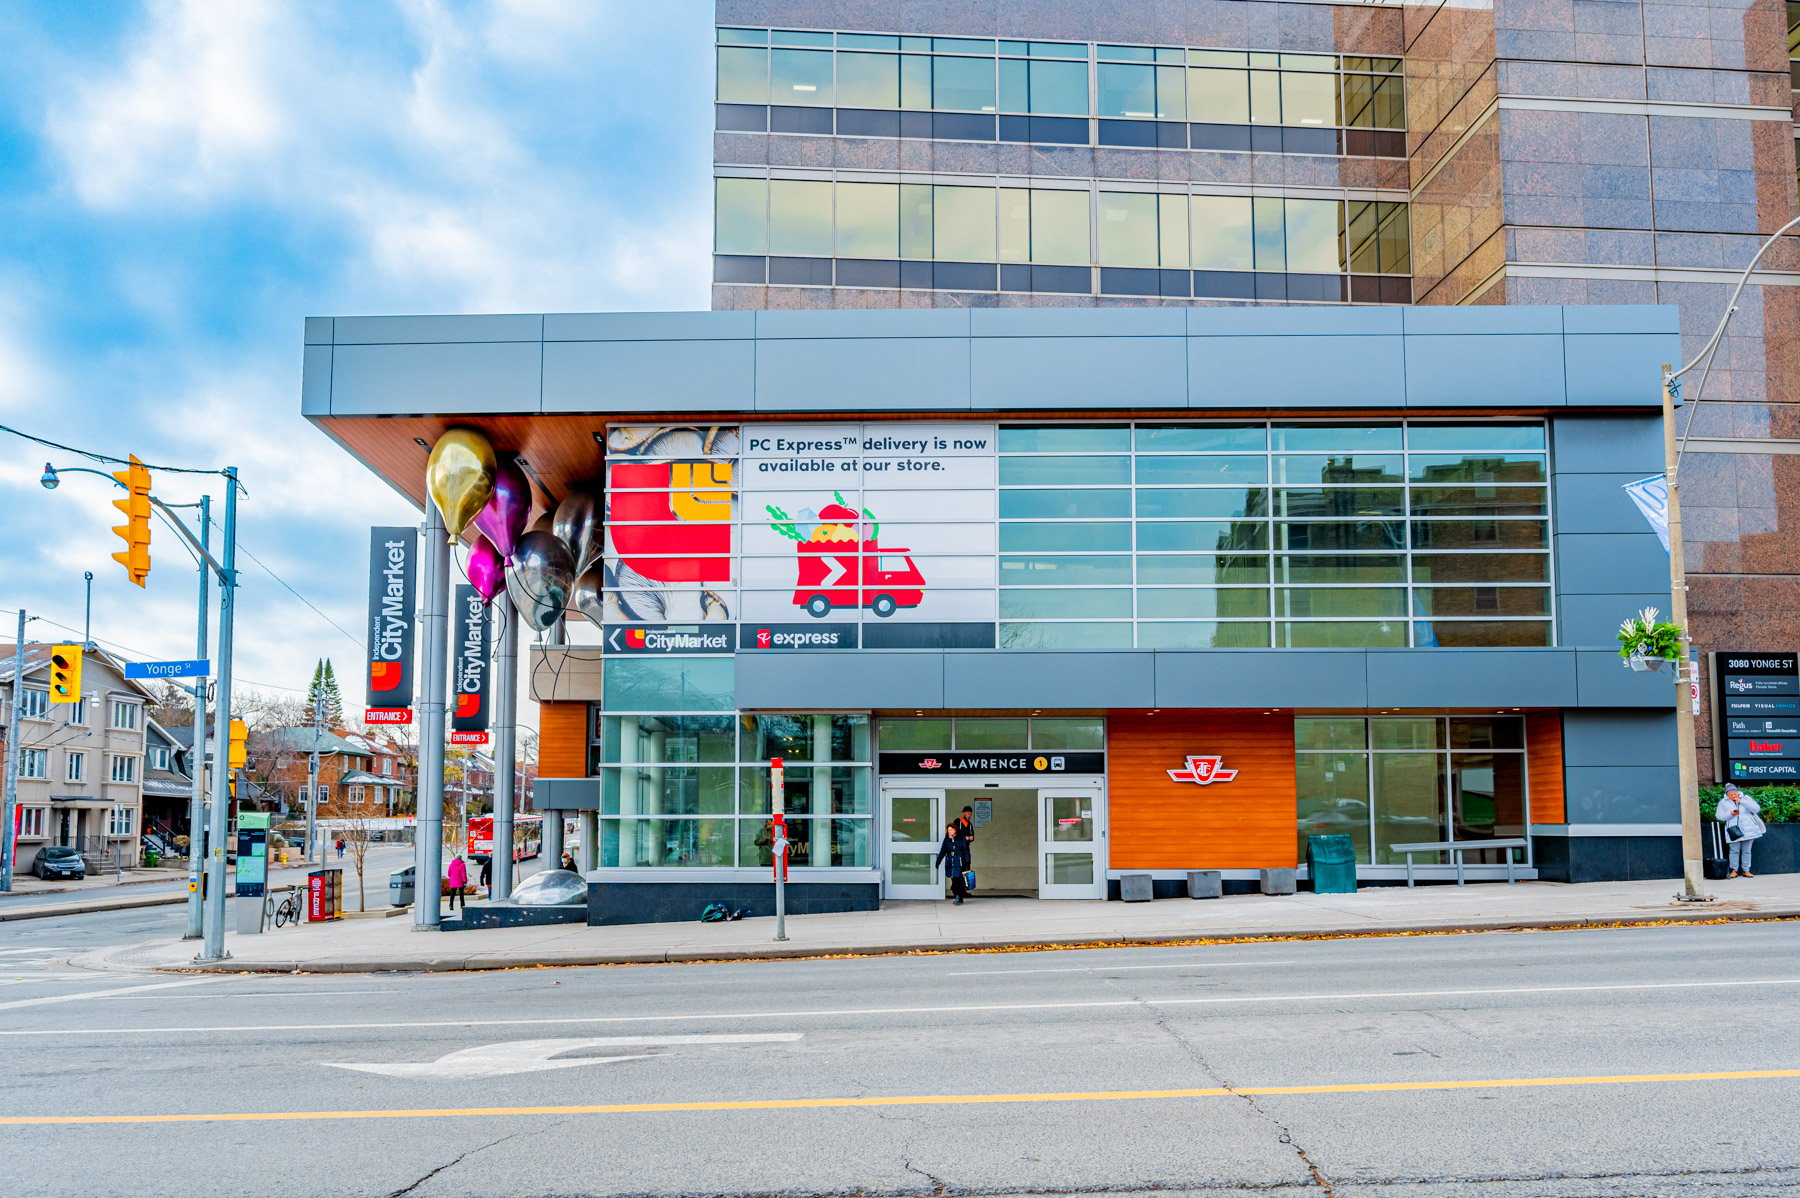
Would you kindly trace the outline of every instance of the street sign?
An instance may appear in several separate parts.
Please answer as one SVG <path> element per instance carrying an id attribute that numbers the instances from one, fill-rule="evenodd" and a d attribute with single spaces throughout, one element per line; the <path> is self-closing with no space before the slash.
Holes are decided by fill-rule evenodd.
<path id="1" fill-rule="evenodd" d="M 210 660 L 186 660 L 163 662 L 135 662 L 126 664 L 125 677 L 129 679 L 139 679 L 205 677 L 210 674 Z"/>

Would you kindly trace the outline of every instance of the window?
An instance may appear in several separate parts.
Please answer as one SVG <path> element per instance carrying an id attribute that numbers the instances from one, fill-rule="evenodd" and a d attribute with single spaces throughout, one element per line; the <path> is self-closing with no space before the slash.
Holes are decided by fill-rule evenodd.
<path id="1" fill-rule="evenodd" d="M 48 691 L 27 687 L 22 690 L 20 708 L 22 718 L 43 719 L 48 718 Z"/>
<path id="2" fill-rule="evenodd" d="M 65 781 L 72 783 L 80 783 L 85 781 L 85 765 L 86 753 L 81 751 L 69 751 L 66 756 L 66 770 Z"/>
<path id="3" fill-rule="evenodd" d="M 1406 856 L 1391 849 L 1397 843 L 1472 841 L 1523 837 L 1528 824 L 1524 724 L 1520 717 L 1397 716 L 1295 719 L 1300 860 L 1306 860 L 1307 836 L 1342 833 L 1352 837 L 1360 864 L 1404 865 Z M 1504 864 L 1503 849 L 1466 853 L 1468 863 Z M 1443 864 L 1444 854 L 1414 854 L 1417 864 Z"/>
<path id="4" fill-rule="evenodd" d="M 610 711 L 597 715 L 591 749 L 592 771 L 601 777 L 601 864 L 608 867 L 703 867 L 766 870 L 771 863 L 769 758 L 785 758 L 783 799 L 790 835 L 791 866 L 873 868 L 873 798 L 871 722 L 865 714 L 617 714 Z"/>
<path id="5" fill-rule="evenodd" d="M 393 759 L 384 757 L 381 762 L 381 772 L 383 776 L 392 776 L 393 772 Z"/>
<path id="6" fill-rule="evenodd" d="M 316 787 L 315 798 L 316 803 L 320 806 L 328 805 L 330 799 L 328 786 L 322 784 Z"/>
<path id="7" fill-rule="evenodd" d="M 27 807 L 21 809 L 20 836 L 30 838 L 41 838 L 45 837 L 46 809 L 39 807 Z"/>
<path id="8" fill-rule="evenodd" d="M 349 802 L 353 805 L 361 805 L 364 801 L 364 787 L 359 784 L 350 786 L 349 791 Z"/>
<path id="9" fill-rule="evenodd" d="M 110 755 L 110 781 L 116 783 L 131 783 L 137 780 L 137 758 L 133 756 L 119 755 Z"/>
<path id="10" fill-rule="evenodd" d="M 134 825 L 135 809 L 125 806 L 115 805 L 111 810 L 110 814 L 108 834 L 114 837 L 127 837 L 131 835 Z"/>
<path id="11" fill-rule="evenodd" d="M 135 731 L 139 726 L 139 708 L 137 704 L 125 702 L 114 701 L 112 705 L 112 728 L 120 730 Z"/>
<path id="12" fill-rule="evenodd" d="M 80 698 L 70 706 L 70 713 L 69 722 L 74 725 L 85 726 L 87 722 L 88 699 L 84 696 Z"/>
<path id="13" fill-rule="evenodd" d="M 716 198 L 715 253 L 735 255 L 760 255 L 767 252 L 768 240 L 767 225 L 768 181 L 760 179 L 722 178 L 715 180 Z"/>
<path id="14" fill-rule="evenodd" d="M 48 755 L 46 748 L 22 748 L 19 753 L 19 777 L 26 779 L 43 779 L 47 777 Z"/>
<path id="15" fill-rule="evenodd" d="M 828 257 L 832 255 L 833 201 L 833 183 L 820 181 L 772 180 L 770 185 L 769 252 L 775 255 Z"/>
<path id="16" fill-rule="evenodd" d="M 146 769 L 152 769 L 166 771 L 170 768 L 170 750 L 165 747 L 152 747 L 146 751 Z"/>

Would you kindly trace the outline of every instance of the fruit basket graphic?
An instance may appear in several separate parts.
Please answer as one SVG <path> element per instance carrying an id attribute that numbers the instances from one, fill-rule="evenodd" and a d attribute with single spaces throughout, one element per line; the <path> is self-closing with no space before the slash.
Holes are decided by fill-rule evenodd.
<path id="1" fill-rule="evenodd" d="M 889 617 L 901 608 L 915 608 L 923 601 L 925 580 L 906 548 L 880 546 L 879 526 L 871 512 L 859 513 L 846 504 L 842 495 L 834 492 L 835 503 L 825 505 L 817 515 L 803 510 L 797 520 L 772 504 L 765 507 L 775 521 L 772 530 L 797 543 L 797 580 L 792 602 L 815 618 L 824 618 L 835 608 L 867 608 L 878 617 Z M 865 537 L 861 516 L 869 520 Z"/>

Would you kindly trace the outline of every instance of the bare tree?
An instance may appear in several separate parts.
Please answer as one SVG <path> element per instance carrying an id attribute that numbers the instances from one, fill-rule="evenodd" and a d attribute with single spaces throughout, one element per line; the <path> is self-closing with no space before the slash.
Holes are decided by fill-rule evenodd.
<path id="1" fill-rule="evenodd" d="M 364 877 L 366 860 L 371 838 L 371 831 L 368 801 L 354 802 L 350 799 L 348 787 L 338 786 L 323 809 L 334 824 L 338 836 L 342 838 L 356 873 L 357 881 L 358 912 L 366 910 Z"/>

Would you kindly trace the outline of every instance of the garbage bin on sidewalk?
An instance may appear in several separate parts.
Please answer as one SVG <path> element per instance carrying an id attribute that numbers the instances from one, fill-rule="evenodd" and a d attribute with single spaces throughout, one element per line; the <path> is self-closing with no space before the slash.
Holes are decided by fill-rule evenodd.
<path id="1" fill-rule="evenodd" d="M 404 907 L 412 905 L 415 895 L 415 867 L 410 865 L 402 869 L 392 871 L 389 876 L 389 885 L 390 905 L 396 907 Z"/>
<path id="2" fill-rule="evenodd" d="M 1308 836 L 1308 866 L 1313 893 L 1357 893 L 1355 847 L 1350 835 L 1332 835 Z"/>

